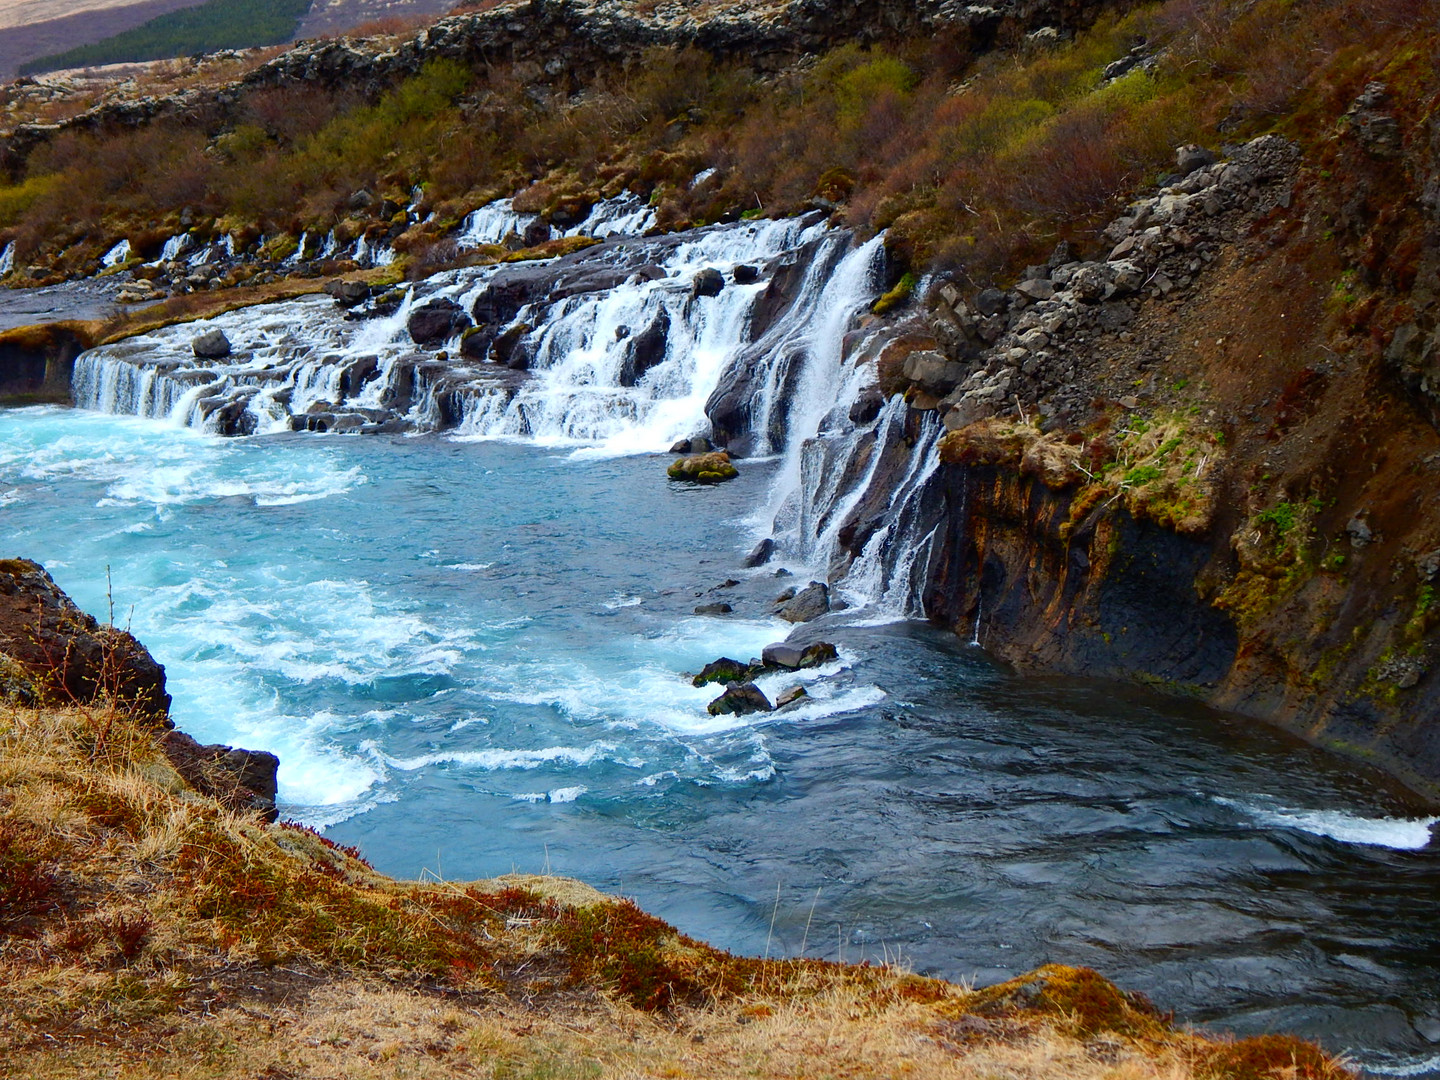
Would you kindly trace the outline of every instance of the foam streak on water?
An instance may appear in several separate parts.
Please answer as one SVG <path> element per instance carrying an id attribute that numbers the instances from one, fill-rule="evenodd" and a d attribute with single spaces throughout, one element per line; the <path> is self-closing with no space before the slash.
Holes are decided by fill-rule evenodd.
<path id="1" fill-rule="evenodd" d="M 1364 817 L 1333 809 L 1323 810 L 1299 809 L 1276 804 L 1271 800 L 1240 801 L 1218 796 L 1216 802 L 1240 811 L 1254 820 L 1267 826 L 1296 830 L 1345 843 L 1389 848 L 1397 850 L 1417 850 L 1427 847 L 1432 841 L 1434 827 L 1440 823 L 1440 817 L 1406 818 L 1378 818 Z"/>

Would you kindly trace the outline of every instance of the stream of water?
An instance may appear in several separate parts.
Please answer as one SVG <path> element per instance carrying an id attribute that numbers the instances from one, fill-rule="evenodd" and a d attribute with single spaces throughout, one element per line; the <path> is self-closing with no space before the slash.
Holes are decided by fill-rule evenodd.
<path id="1" fill-rule="evenodd" d="M 935 465 L 935 428 L 906 429 L 898 402 L 855 420 L 851 409 L 871 379 L 843 343 L 875 287 L 875 250 L 797 222 L 698 237 L 663 253 L 663 274 L 529 310 L 536 357 L 526 383 L 497 391 L 477 365 L 448 432 L 420 422 L 446 403 L 417 390 L 409 405 L 410 433 L 350 437 L 287 431 L 299 408 L 368 409 L 405 363 L 404 315 L 349 324 L 313 300 L 224 317 L 241 355 L 208 368 L 183 352 L 194 327 L 81 359 L 77 390 L 91 409 L 26 408 L 0 413 L 0 519 L 7 553 L 39 559 L 87 611 L 105 612 L 107 566 L 117 614 L 167 667 L 177 724 L 199 737 L 278 753 L 282 812 L 361 848 L 382 871 L 459 879 L 546 868 L 625 895 L 689 932 L 732 950 L 902 962 L 948 978 L 996 981 L 1049 961 L 1087 964 L 1188 1019 L 1238 1031 L 1297 1030 L 1390 1075 L 1440 1075 L 1440 921 L 1440 853 L 1429 814 L 1396 786 L 1260 725 L 1107 683 L 1015 677 L 964 640 L 913 620 L 932 525 L 915 508 Z M 721 654 L 746 660 L 792 629 L 770 613 L 777 593 L 837 565 L 837 532 L 887 457 L 896 457 L 884 519 L 838 589 L 852 605 L 811 625 L 841 656 L 827 668 L 761 680 L 770 697 L 802 681 L 809 697 L 773 715 L 711 717 L 687 675 Z M 706 403 L 740 365 L 754 387 L 749 434 L 758 453 L 729 485 L 696 489 L 667 481 L 661 442 L 705 429 Z M 761 327 L 752 315 L 765 281 L 701 298 L 687 292 L 696 269 L 785 258 L 803 251 L 790 308 Z M 663 310 L 670 330 L 663 356 L 637 381 L 616 326 L 639 326 Z M 250 438 L 215 436 L 202 400 L 237 402 L 258 422 Z M 486 275 L 463 271 L 420 287 L 471 303 Z M 742 571 L 744 552 L 772 532 L 781 543 L 776 562 Z M 368 355 L 379 384 L 357 387 L 335 375 Z M 696 606 L 722 601 L 733 613 L 697 616 Z"/>

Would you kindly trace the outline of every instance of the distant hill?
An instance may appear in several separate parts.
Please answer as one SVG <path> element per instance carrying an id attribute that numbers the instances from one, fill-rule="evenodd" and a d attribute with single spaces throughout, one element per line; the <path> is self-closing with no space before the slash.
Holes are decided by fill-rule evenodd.
<path id="1" fill-rule="evenodd" d="M 60 2 L 38 3 L 23 10 L 0 2 L 0 80 L 13 79 L 22 65 L 39 58 L 94 42 L 102 41 L 182 8 L 197 6 L 203 0 L 139 0 L 134 3 L 113 3 L 102 7 L 74 5 Z"/>
<path id="2" fill-rule="evenodd" d="M 312 0 L 210 0 L 198 6 L 165 14 L 109 38 L 27 62 L 18 69 L 23 74 L 114 63 L 156 60 L 226 49 L 235 49 L 277 44 L 292 40 L 299 24 L 310 8 Z"/>

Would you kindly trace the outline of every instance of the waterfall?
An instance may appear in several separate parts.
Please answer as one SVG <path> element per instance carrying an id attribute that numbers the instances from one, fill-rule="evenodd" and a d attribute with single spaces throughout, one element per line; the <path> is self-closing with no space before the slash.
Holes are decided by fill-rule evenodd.
<path id="1" fill-rule="evenodd" d="M 123 239 L 112 247 L 101 259 L 102 267 L 111 268 L 128 261 L 131 256 L 131 246 L 128 239 Z"/>
<path id="2" fill-rule="evenodd" d="M 4 249 L 0 251 L 0 278 L 12 272 L 14 267 L 15 249 L 15 243 L 12 241 L 6 245 Z"/>
<path id="3" fill-rule="evenodd" d="M 284 265 L 297 265 L 305 260 L 305 253 L 309 239 L 308 231 L 302 231 L 298 241 L 297 246 L 294 252 L 284 260 Z"/>
<path id="4" fill-rule="evenodd" d="M 597 202 L 581 222 L 568 228 L 552 230 L 553 235 L 564 237 L 590 236 L 599 239 L 617 236 L 640 236 L 655 225 L 656 213 L 635 195 L 627 193 L 618 197 Z M 462 249 L 501 243 L 511 234 L 523 237 L 529 227 L 540 220 L 538 214 L 515 211 L 512 199 L 500 199 L 478 209 L 466 217 L 455 240 Z"/>
<path id="5" fill-rule="evenodd" d="M 345 309 L 320 296 L 238 310 L 198 323 L 174 326 L 83 353 L 75 364 L 74 397 L 81 407 L 157 418 L 215 433 L 449 431 L 457 437 L 523 439 L 592 456 L 661 452 L 677 440 L 709 434 L 745 455 L 778 457 L 773 483 L 751 524 L 775 538 L 783 561 L 829 579 L 849 601 L 888 616 L 916 613 L 938 520 L 929 494 L 942 427 L 931 417 L 919 423 L 901 399 L 856 409 L 862 397 L 873 400 L 879 332 L 854 329 L 882 287 L 883 243 L 878 237 L 856 247 L 849 232 L 829 228 L 819 216 L 718 225 L 659 237 L 627 235 L 653 218 L 637 198 L 624 197 L 597 205 L 577 229 L 614 230 L 613 239 L 558 259 L 444 271 L 408 288 L 402 300 Z M 466 222 L 471 237 L 513 228 L 519 218 L 508 204 L 490 204 Z M 210 328 L 223 329 L 232 344 L 232 355 L 214 361 L 195 357 L 190 342 Z M 382 251 L 361 238 L 356 260 L 376 259 Z"/>
<path id="6" fill-rule="evenodd" d="M 187 233 L 181 233 L 173 236 L 166 241 L 158 258 L 149 265 L 156 265 L 177 260 L 192 249 L 195 242 L 193 237 Z"/>

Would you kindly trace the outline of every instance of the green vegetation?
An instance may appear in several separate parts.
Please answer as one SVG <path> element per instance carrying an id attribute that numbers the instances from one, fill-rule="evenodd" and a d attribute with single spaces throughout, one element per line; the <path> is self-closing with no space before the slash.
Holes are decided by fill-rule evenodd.
<path id="1" fill-rule="evenodd" d="M 20 70 L 24 74 L 114 63 L 158 60 L 227 49 L 239 49 L 284 43 L 293 37 L 301 19 L 309 10 L 312 0 L 208 0 L 200 6 L 166 14 L 110 38 L 26 63 Z"/>
<path id="2" fill-rule="evenodd" d="M 180 207 L 249 224 L 259 234 L 389 226 L 347 205 L 360 188 L 402 199 L 418 184 L 436 220 L 398 239 L 401 251 L 420 253 L 443 242 L 442 224 L 499 195 L 524 191 L 543 215 L 629 190 L 651 200 L 662 227 L 798 212 L 823 200 L 844 222 L 863 231 L 884 228 L 901 269 L 956 268 L 980 285 L 1047 256 L 1061 238 L 1083 243 L 1135 186 L 1165 172 L 1183 141 L 1215 142 L 1215 124 L 1228 116 L 1225 138 L 1237 141 L 1275 127 L 1303 141 L 1327 138 L 1359 88 L 1428 22 L 1408 0 L 1325 0 L 1301 6 L 1281 0 L 1165 0 L 1123 14 L 1107 13 L 1068 43 L 1017 45 L 978 57 L 952 41 L 917 39 L 840 47 L 778 75 L 696 50 L 647 49 L 627 67 L 601 68 L 580 90 L 550 88 L 504 62 L 476 68 L 442 61 L 376 95 L 302 84 L 251 90 L 228 116 L 172 116 L 137 129 L 105 133 L 67 132 L 34 154 L 0 197 L 0 239 L 17 239 L 19 259 L 66 272 L 89 264 L 118 238 L 171 224 Z M 1102 72 L 1143 39 L 1156 61 L 1107 83 Z M 1405 85 L 1432 85 L 1430 53 L 1412 51 Z M 691 190 L 690 177 L 712 165 L 722 170 L 713 182 Z M 219 12 L 239 0 L 215 0 L 194 12 Z"/>

